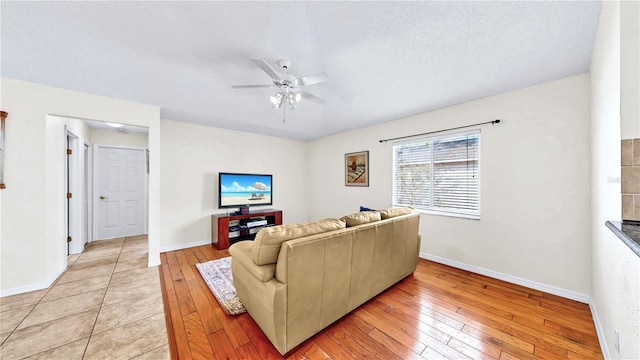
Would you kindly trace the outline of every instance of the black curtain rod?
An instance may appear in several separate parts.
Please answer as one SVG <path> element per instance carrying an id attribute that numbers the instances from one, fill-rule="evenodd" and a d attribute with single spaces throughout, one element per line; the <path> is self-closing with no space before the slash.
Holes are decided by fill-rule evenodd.
<path id="1" fill-rule="evenodd" d="M 379 141 L 380 143 L 394 140 L 398 140 L 408 138 L 421 136 L 431 134 L 443 132 L 453 130 L 471 127 L 480 125 L 489 124 L 489 123 L 493 124 L 497 124 L 501 122 L 501 120 L 497 119 L 496 120 L 480 123 L 462 126 L 446 129 L 434 131 L 423 133 L 417 134 L 398 137 L 380 140 Z"/>

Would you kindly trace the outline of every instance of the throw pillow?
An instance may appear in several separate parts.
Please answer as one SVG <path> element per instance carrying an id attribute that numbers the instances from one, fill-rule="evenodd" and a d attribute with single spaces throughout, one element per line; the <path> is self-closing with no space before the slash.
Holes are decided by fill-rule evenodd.
<path id="1" fill-rule="evenodd" d="M 340 220 L 344 221 L 347 227 L 351 227 L 372 222 L 379 221 L 381 220 L 380 213 L 377 211 L 363 211 L 365 212 L 360 212 L 344 216 Z"/>
<path id="2" fill-rule="evenodd" d="M 380 213 L 382 220 L 387 219 L 403 215 L 410 214 L 414 212 L 413 208 L 409 207 L 403 207 L 399 208 L 390 208 L 385 210 L 381 210 Z"/>

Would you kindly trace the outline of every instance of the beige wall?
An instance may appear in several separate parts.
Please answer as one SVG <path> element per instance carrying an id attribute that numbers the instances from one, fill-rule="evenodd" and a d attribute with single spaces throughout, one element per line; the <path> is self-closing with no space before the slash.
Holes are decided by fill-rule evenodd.
<path id="1" fill-rule="evenodd" d="M 481 126 L 481 221 L 423 214 L 421 219 L 422 249 L 423 256 L 507 279 L 586 301 L 590 290 L 590 229 L 585 225 L 590 217 L 589 75 L 583 74 L 406 118 L 381 125 L 328 137 L 310 143 L 311 218 L 338 216 L 357 211 L 359 204 L 374 208 L 389 207 L 392 201 L 392 143 L 379 143 L 380 139 L 431 131 L 498 119 L 502 119 L 502 124 Z M 344 187 L 344 153 L 363 150 L 370 150 L 371 179 L 369 188 Z"/>
<path id="2" fill-rule="evenodd" d="M 640 1 L 632 1 L 628 0 L 620 2 L 620 66 L 621 70 L 620 87 L 620 97 L 621 131 L 622 139 L 627 139 L 640 138 Z"/>
<path id="3" fill-rule="evenodd" d="M 620 145 L 621 129 L 625 122 L 621 120 L 621 80 L 628 76 L 621 67 L 621 39 L 631 34 L 621 33 L 621 4 L 617 2 L 603 2 L 591 66 L 591 134 L 592 140 L 591 165 L 592 251 L 591 308 L 595 319 L 602 349 L 606 358 L 623 359 L 640 359 L 640 258 L 603 224 L 606 220 L 621 220 L 621 192 L 620 175 L 621 153 Z M 614 328 L 620 331 L 620 353 L 616 351 L 614 343 Z M 633 133 L 632 126 L 627 128 L 628 138 L 638 137 Z"/>
<path id="4" fill-rule="evenodd" d="M 231 172 L 269 174 L 273 174 L 273 208 L 283 209 L 283 223 L 293 223 L 308 220 L 309 192 L 309 165 L 307 161 L 306 143 L 287 139 L 253 134 L 166 120 L 161 121 L 162 134 L 161 235 L 161 251 L 211 243 L 210 215 L 216 213 L 225 213 L 227 209 L 218 209 L 217 186 L 219 172 Z"/>
<path id="5" fill-rule="evenodd" d="M 1 108 L 9 113 L 6 125 L 5 180 L 8 189 L 2 190 L 0 242 L 0 286 L 1 296 L 47 287 L 64 269 L 67 263 L 64 248 L 65 236 L 59 238 L 64 232 L 64 194 L 60 188 L 64 182 L 63 157 L 55 156 L 60 144 L 57 139 L 64 139 L 64 127 L 47 120 L 47 116 L 55 115 L 66 117 L 118 122 L 150 127 L 150 143 L 152 149 L 159 149 L 159 109 L 155 107 L 36 84 L 13 79 L 2 78 Z M 159 158 L 152 158 L 152 173 L 150 179 L 149 247 L 150 263 L 159 263 L 157 241 L 159 221 L 158 214 Z"/>

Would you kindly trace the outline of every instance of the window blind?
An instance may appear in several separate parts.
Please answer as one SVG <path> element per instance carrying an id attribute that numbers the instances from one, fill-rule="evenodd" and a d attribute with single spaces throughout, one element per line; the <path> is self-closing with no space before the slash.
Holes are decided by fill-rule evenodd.
<path id="1" fill-rule="evenodd" d="M 394 205 L 411 206 L 415 208 L 443 214 L 462 215 L 478 218 L 480 214 L 480 179 L 479 156 L 480 130 L 475 131 L 414 140 L 394 145 Z"/>

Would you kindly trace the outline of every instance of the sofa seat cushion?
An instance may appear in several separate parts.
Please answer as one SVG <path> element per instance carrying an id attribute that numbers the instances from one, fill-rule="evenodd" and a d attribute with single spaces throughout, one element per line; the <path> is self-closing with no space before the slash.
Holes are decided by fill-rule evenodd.
<path id="1" fill-rule="evenodd" d="M 387 219 L 403 215 L 410 214 L 414 212 L 413 208 L 409 207 L 402 207 L 398 208 L 390 208 L 385 210 L 381 210 L 380 213 L 382 220 Z"/>
<path id="2" fill-rule="evenodd" d="M 253 242 L 251 241 L 241 241 L 232 245 L 229 249 L 229 251 L 232 256 L 232 261 L 236 261 L 240 263 L 257 279 L 263 282 L 269 281 L 270 279 L 274 278 L 276 265 L 275 264 L 261 265 L 257 265 L 253 263 L 251 255 Z"/>
<path id="3" fill-rule="evenodd" d="M 264 228 L 257 233 L 253 243 L 252 258 L 253 262 L 258 265 L 276 264 L 281 245 L 285 241 L 336 230 L 342 229 L 346 226 L 343 221 L 335 219 L 325 219 L 314 221 L 301 223 L 281 225 Z"/>
<path id="4" fill-rule="evenodd" d="M 347 227 L 351 227 L 355 226 L 369 223 L 381 220 L 381 214 L 377 211 L 364 211 L 344 216 L 340 220 L 345 222 Z"/>

